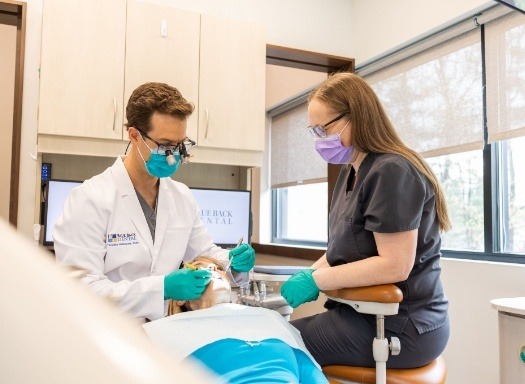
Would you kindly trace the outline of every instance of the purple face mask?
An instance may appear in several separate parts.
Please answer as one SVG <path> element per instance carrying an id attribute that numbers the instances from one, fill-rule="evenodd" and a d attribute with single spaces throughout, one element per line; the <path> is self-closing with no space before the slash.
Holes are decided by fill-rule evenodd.
<path id="1" fill-rule="evenodd" d="M 314 142 L 315 148 L 319 154 L 327 163 L 336 164 L 347 164 L 353 154 L 354 148 L 353 146 L 347 147 L 343 146 L 340 139 L 340 134 L 346 129 L 346 125 L 339 134 L 330 135 L 325 138 L 316 138 Z"/>

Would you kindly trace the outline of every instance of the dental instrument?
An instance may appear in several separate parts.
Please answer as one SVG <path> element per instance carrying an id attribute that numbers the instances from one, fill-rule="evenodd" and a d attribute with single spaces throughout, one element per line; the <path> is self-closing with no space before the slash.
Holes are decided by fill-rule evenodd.
<path id="1" fill-rule="evenodd" d="M 230 269 L 233 258 L 232 256 L 229 261 L 224 270 L 226 273 Z M 241 236 L 235 248 L 239 247 L 242 244 L 243 240 L 243 236 Z"/>

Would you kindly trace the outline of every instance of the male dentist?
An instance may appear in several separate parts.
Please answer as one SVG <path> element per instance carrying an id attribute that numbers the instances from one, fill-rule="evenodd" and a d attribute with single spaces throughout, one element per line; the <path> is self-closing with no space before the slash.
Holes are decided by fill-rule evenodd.
<path id="1" fill-rule="evenodd" d="M 74 266 L 87 272 L 82 280 L 97 294 L 109 297 L 131 316 L 145 320 L 154 320 L 164 317 L 167 309 L 167 299 L 192 300 L 200 297 L 210 280 L 210 270 L 180 268 L 182 263 L 202 254 L 208 254 L 227 266 L 231 260 L 231 278 L 245 280 L 248 271 L 254 266 L 255 252 L 248 244 L 242 244 L 232 250 L 224 250 L 214 244 L 199 216 L 197 203 L 187 186 L 170 178 L 177 170 L 180 164 L 188 162 L 190 150 L 196 143 L 186 136 L 187 119 L 194 110 L 193 104 L 187 101 L 176 88 L 162 83 L 146 83 L 134 90 L 126 107 L 127 129 L 131 147 L 129 155 L 118 157 L 112 166 L 73 189 L 64 206 L 63 214 L 56 222 L 53 233 L 57 264 Z"/>

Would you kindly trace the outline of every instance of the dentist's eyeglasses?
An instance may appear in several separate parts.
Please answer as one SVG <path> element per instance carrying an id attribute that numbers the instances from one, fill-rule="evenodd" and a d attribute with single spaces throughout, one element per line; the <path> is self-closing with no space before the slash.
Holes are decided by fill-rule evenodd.
<path id="1" fill-rule="evenodd" d="M 171 154 L 180 154 L 183 159 L 187 158 L 190 151 L 196 144 L 193 140 L 187 137 L 182 141 L 174 145 L 170 145 L 162 144 L 158 142 L 154 139 L 150 137 L 142 130 L 135 127 L 143 136 L 151 141 L 157 145 L 157 148 L 152 149 L 153 153 L 167 156 Z"/>
<path id="2" fill-rule="evenodd" d="M 307 127 L 308 131 L 316 138 L 326 138 L 327 136 L 327 128 L 329 125 L 334 123 L 338 121 L 350 112 L 346 112 L 331 120 L 327 123 L 323 125 L 319 125 L 311 126 Z"/>

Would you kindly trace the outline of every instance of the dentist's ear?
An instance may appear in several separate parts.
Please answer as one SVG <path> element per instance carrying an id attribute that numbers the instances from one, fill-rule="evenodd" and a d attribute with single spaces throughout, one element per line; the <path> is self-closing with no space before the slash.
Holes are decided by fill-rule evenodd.
<path id="1" fill-rule="evenodd" d="M 128 133 L 128 137 L 131 142 L 134 143 L 138 140 L 139 140 L 139 136 L 140 134 L 136 128 L 132 127 L 127 127 Z"/>

